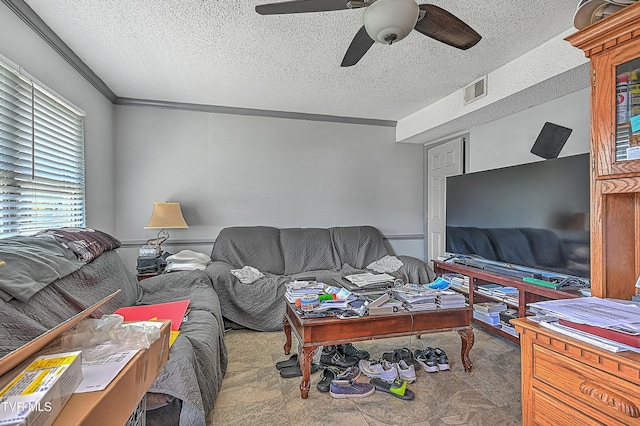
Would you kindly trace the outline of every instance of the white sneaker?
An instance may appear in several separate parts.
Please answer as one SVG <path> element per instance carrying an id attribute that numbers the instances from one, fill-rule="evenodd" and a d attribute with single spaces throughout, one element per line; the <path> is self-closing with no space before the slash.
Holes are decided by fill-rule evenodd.
<path id="1" fill-rule="evenodd" d="M 374 361 L 364 360 L 360 360 L 359 363 L 360 372 L 371 378 L 379 378 L 389 383 L 393 383 L 394 380 L 399 377 L 396 368 L 386 360 Z"/>
<path id="2" fill-rule="evenodd" d="M 405 360 L 400 360 L 399 363 L 393 365 L 397 366 L 397 369 L 400 379 L 409 383 L 413 383 L 416 379 L 416 374 L 414 365 L 408 365 Z"/>

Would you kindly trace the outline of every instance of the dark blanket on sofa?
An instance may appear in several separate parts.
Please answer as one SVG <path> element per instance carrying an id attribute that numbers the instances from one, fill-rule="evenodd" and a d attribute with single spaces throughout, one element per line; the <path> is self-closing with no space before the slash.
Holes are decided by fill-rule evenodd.
<path id="1" fill-rule="evenodd" d="M 281 329 L 285 310 L 285 283 L 304 277 L 314 277 L 317 281 L 336 286 L 343 275 L 365 272 L 366 265 L 392 254 L 379 230 L 370 226 L 360 226 L 324 228 L 292 228 L 280 229 L 271 227 L 259 226 L 254 227 L 233 227 L 223 229 L 216 240 L 211 256 L 213 261 L 205 270 L 220 298 L 222 313 L 224 317 L 242 326 L 259 331 L 273 331 Z M 435 280 L 435 274 L 423 261 L 409 256 L 397 256 L 404 264 L 399 270 L 390 274 L 408 283 L 427 283 Z M 249 284 L 243 283 L 229 271 L 251 265 L 261 271 L 265 276 Z"/>
<path id="2" fill-rule="evenodd" d="M 187 299 L 191 300 L 188 320 L 181 325 L 181 331 L 170 350 L 170 356 L 160 375 L 152 385 L 149 391 L 181 400 L 180 426 L 206 426 L 206 417 L 212 408 L 228 364 L 224 341 L 224 329 L 218 297 L 212 289 L 209 279 L 202 271 L 178 272 L 157 276 L 138 283 L 134 276 L 127 270 L 116 251 L 108 251 L 80 269 L 44 287 L 25 302 L 15 299 L 8 301 L 0 300 L 0 358 L 119 289 L 121 293 L 94 313 L 94 317 L 112 313 L 120 307 L 141 304 L 161 303 Z"/>

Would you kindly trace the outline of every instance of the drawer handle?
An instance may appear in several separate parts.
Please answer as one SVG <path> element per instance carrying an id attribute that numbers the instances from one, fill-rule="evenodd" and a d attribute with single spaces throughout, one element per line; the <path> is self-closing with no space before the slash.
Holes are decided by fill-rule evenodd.
<path id="1" fill-rule="evenodd" d="M 596 384 L 589 382 L 582 382 L 579 387 L 580 391 L 585 395 L 597 400 L 632 418 L 636 418 L 640 417 L 640 409 L 631 401 L 621 396 L 609 392 L 609 391 L 599 388 Z"/>

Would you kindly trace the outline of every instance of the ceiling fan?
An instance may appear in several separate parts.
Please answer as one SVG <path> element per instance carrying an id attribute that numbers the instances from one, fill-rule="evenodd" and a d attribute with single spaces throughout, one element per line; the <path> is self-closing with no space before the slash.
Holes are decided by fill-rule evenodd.
<path id="1" fill-rule="evenodd" d="M 480 42 L 481 36 L 467 24 L 449 12 L 437 6 L 429 4 L 418 4 L 413 0 L 294 0 L 277 3 L 265 4 L 256 6 L 256 12 L 262 15 L 302 13 L 342 10 L 366 7 L 364 15 L 364 24 L 356 34 L 345 54 L 341 66 L 346 67 L 355 65 L 364 55 L 375 42 L 390 44 L 401 40 L 407 36 L 413 29 L 427 36 L 456 48 L 465 50 Z"/>

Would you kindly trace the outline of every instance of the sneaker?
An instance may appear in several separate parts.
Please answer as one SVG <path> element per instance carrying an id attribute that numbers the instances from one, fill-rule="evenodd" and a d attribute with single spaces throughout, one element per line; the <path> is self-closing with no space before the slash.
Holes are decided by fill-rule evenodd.
<path id="1" fill-rule="evenodd" d="M 437 358 L 437 364 L 440 371 L 445 370 L 450 370 L 450 366 L 448 360 L 448 358 L 446 354 L 443 350 L 439 348 L 435 348 L 434 353 Z"/>
<path id="2" fill-rule="evenodd" d="M 338 346 L 338 350 L 345 356 L 355 357 L 359 359 L 369 359 L 370 355 L 368 351 L 362 350 L 357 349 L 353 344 L 349 343 L 347 344 L 343 344 Z"/>
<path id="3" fill-rule="evenodd" d="M 360 370 L 358 367 L 352 366 L 354 367 L 349 367 L 341 373 L 336 375 L 335 380 L 344 380 L 349 381 L 357 379 L 360 375 Z"/>
<path id="4" fill-rule="evenodd" d="M 369 383 L 360 383 L 354 380 L 349 381 L 332 381 L 330 388 L 330 395 L 334 398 L 358 398 L 370 396 L 375 392 L 375 386 Z"/>
<path id="5" fill-rule="evenodd" d="M 400 380 L 410 383 L 412 383 L 416 380 L 416 376 L 415 367 L 412 365 L 407 364 L 406 360 L 401 360 L 397 364 L 393 364 L 396 366 Z"/>
<path id="6" fill-rule="evenodd" d="M 379 378 L 387 382 L 391 383 L 398 377 L 398 373 L 396 369 L 392 364 L 385 360 L 374 361 L 364 360 L 360 360 L 359 364 L 359 368 L 362 373 L 371 378 Z"/>
<path id="7" fill-rule="evenodd" d="M 321 364 L 328 366 L 336 366 L 343 369 L 357 365 L 359 360 L 356 357 L 346 356 L 340 353 L 336 348 L 336 346 L 329 346 L 323 348 L 320 359 Z"/>
<path id="8" fill-rule="evenodd" d="M 425 372 L 433 373 L 439 371 L 437 360 L 434 349 L 429 347 L 425 350 L 416 350 L 414 354 L 414 358 L 419 365 L 423 368 Z"/>

